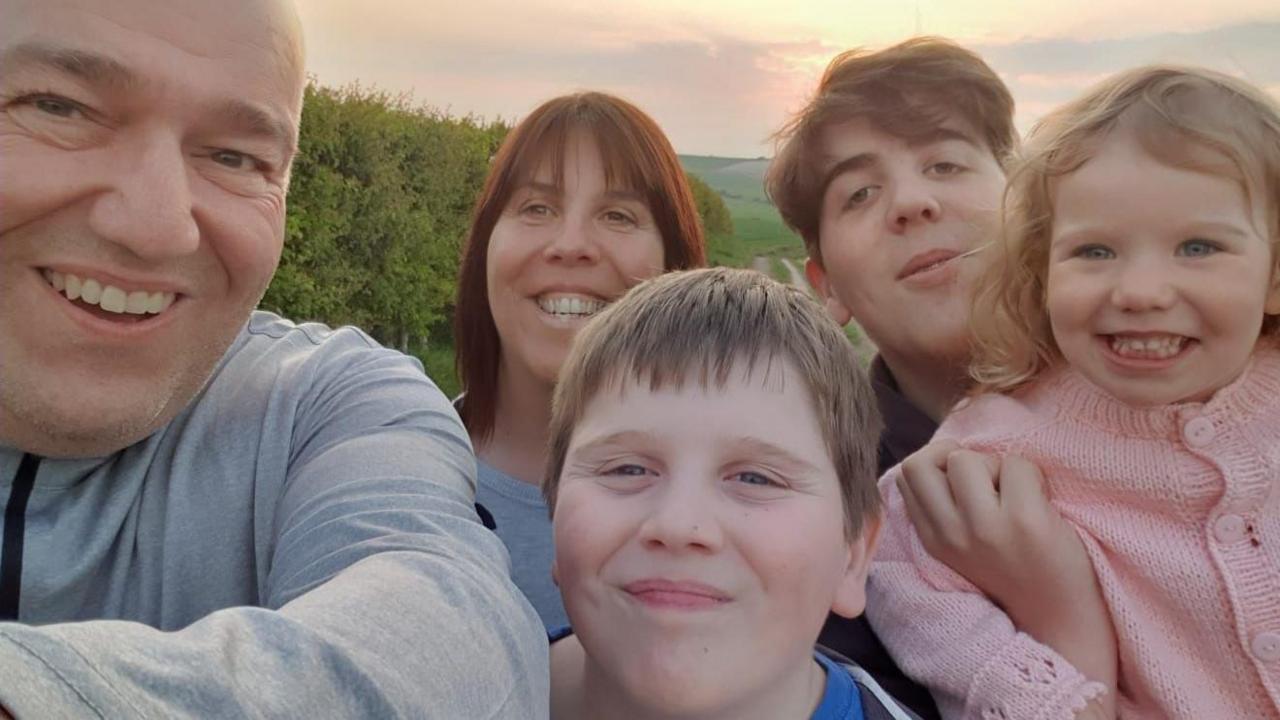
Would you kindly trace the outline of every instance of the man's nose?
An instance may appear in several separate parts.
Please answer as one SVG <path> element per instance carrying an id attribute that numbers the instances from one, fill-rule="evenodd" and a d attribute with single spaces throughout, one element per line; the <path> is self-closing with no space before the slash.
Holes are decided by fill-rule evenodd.
<path id="1" fill-rule="evenodd" d="M 193 253 L 200 244 L 199 230 L 193 214 L 192 172 L 180 139 L 157 132 L 153 132 L 137 138 L 135 142 L 123 144 L 110 158 L 112 165 L 101 170 L 107 177 L 107 190 L 96 200 L 90 215 L 91 228 L 101 238 L 126 248 L 141 259 L 162 260 Z"/>
<path id="2" fill-rule="evenodd" d="M 942 208 L 935 195 L 923 180 L 914 179 L 897 182 L 890 190 L 892 194 L 887 209 L 887 221 L 891 229 L 896 232 L 903 232 L 917 224 L 938 221 L 941 216 Z"/>

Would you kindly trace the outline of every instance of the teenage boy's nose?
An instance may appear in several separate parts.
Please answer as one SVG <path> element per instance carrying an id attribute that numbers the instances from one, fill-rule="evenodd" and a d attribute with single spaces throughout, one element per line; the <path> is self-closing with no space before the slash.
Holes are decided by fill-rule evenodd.
<path id="1" fill-rule="evenodd" d="M 1176 291 L 1169 277 L 1171 270 L 1156 262 L 1137 259 L 1125 264 L 1116 275 L 1116 280 L 1112 290 L 1112 303 L 1123 311 L 1138 312 L 1167 309 L 1172 306 L 1176 300 Z"/>
<path id="2" fill-rule="evenodd" d="M 591 263 L 598 259 L 598 248 L 589 221 L 566 218 L 546 249 L 546 257 L 550 261 L 566 264 Z"/>
<path id="3" fill-rule="evenodd" d="M 937 221 L 941 214 L 941 205 L 930 191 L 920 182 L 905 181 L 896 184 L 892 191 L 893 195 L 888 206 L 888 224 L 893 231 L 901 233 L 918 224 Z"/>
<path id="4" fill-rule="evenodd" d="M 165 135 L 151 135 L 121 146 L 118 151 L 109 155 L 109 166 L 100 170 L 108 179 L 107 190 L 96 199 L 90 214 L 90 227 L 101 238 L 126 248 L 141 259 L 164 260 L 192 253 L 200 244 L 199 230 L 193 213 L 190 168 L 179 140 Z"/>
<path id="5" fill-rule="evenodd" d="M 640 530 L 640 537 L 646 548 L 682 552 L 688 550 L 708 553 L 718 551 L 723 542 L 719 524 L 710 505 L 711 498 L 706 497 L 706 492 L 690 483 L 681 483 L 674 479 L 669 479 L 665 487 L 657 494 L 649 513 Z"/>

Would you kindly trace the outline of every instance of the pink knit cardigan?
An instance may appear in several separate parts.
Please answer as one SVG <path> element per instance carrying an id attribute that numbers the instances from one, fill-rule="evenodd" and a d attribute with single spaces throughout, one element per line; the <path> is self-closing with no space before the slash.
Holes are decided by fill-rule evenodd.
<path id="1" fill-rule="evenodd" d="M 1018 396 L 984 395 L 951 414 L 935 437 L 952 438 L 974 450 L 1023 455 L 1037 464 L 1047 477 L 1054 505 L 1081 535 L 1101 584 L 1118 636 L 1121 678 L 1118 705 L 1121 718 L 1155 718 L 1280 720 L 1280 350 L 1258 349 L 1242 377 L 1206 402 L 1142 409 L 1123 405 L 1070 370 L 1057 370 Z M 895 483 L 901 471 L 895 467 L 880 480 L 888 512 L 869 584 L 868 618 L 905 672 L 932 690 L 945 717 L 1002 720 L 1069 718 L 1100 690 L 1058 654 L 1014 628 L 1004 613 L 961 577 L 926 554 L 909 521 Z"/>

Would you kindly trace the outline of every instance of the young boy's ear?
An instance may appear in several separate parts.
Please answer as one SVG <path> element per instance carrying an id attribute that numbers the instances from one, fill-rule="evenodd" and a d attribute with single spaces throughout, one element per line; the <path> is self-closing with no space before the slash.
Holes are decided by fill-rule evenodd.
<path id="1" fill-rule="evenodd" d="M 827 274 L 820 264 L 811 257 L 806 259 L 805 272 L 808 281 L 823 302 L 825 308 L 834 321 L 842 327 L 848 324 L 852 317 L 851 312 L 836 295 L 833 288 L 829 285 Z"/>
<path id="2" fill-rule="evenodd" d="M 832 611 L 841 617 L 850 618 L 858 617 L 866 608 L 866 587 L 870 565 L 876 549 L 882 518 L 878 512 L 875 516 L 865 519 L 858 538 L 849 543 L 850 554 L 849 562 L 833 603 Z"/>

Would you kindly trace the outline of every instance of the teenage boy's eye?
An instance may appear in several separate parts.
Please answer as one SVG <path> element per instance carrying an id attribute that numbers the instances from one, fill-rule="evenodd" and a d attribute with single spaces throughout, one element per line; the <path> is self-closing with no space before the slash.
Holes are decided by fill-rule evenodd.
<path id="1" fill-rule="evenodd" d="M 1181 244 L 1178 250 L 1178 254 L 1187 257 L 1204 257 L 1218 252 L 1221 248 L 1214 242 L 1202 239 L 1191 239 Z"/>
<path id="2" fill-rule="evenodd" d="M 855 207 L 864 204 L 870 200 L 878 188 L 874 186 L 867 186 L 858 189 L 851 194 L 846 202 L 846 208 Z"/>
<path id="3" fill-rule="evenodd" d="M 945 161 L 933 164 L 930 169 L 935 175 L 952 175 L 958 173 L 962 168 L 961 166 L 955 163 Z"/>

